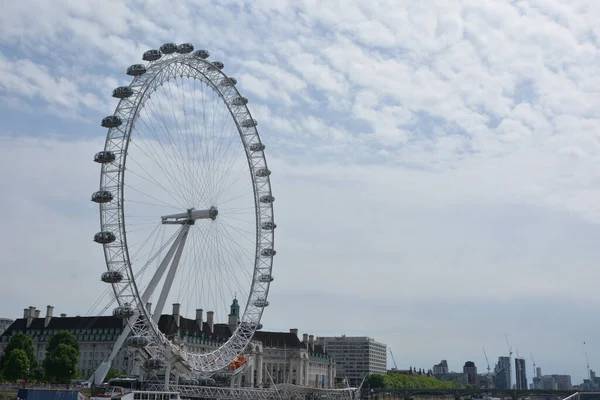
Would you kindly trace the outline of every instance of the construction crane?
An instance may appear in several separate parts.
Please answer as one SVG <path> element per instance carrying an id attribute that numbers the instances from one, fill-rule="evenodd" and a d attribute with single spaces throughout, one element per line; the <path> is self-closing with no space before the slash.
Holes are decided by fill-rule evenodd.
<path id="1" fill-rule="evenodd" d="M 586 359 L 586 364 L 587 368 L 588 378 L 591 381 L 590 369 L 588 356 L 587 352 L 585 353 Z"/>
<path id="2" fill-rule="evenodd" d="M 393 353 L 390 347 L 388 347 L 390 354 L 392 358 L 393 364 L 394 362 L 394 366 L 393 370 L 397 370 L 398 369 L 397 366 Z"/>
<path id="3" fill-rule="evenodd" d="M 533 373 L 532 378 L 536 377 L 537 376 L 536 373 L 536 364 L 533 356 L 531 352 L 530 351 L 531 360 L 532 358 L 533 368 Z"/>
<path id="4" fill-rule="evenodd" d="M 483 352 L 486 360 L 487 365 L 487 369 L 488 373 L 489 374 L 491 370 L 487 354 L 486 353 L 485 347 L 482 347 Z"/>
<path id="5" fill-rule="evenodd" d="M 512 348 L 509 343 L 508 337 L 506 333 L 505 334 L 505 339 L 509 352 L 509 359 L 511 358 L 513 353 Z"/>
<path id="6" fill-rule="evenodd" d="M 508 379 L 510 383 L 512 380 L 512 374 L 510 373 L 511 363 L 512 365 L 512 360 L 511 358 L 513 353 L 512 348 L 509 343 L 507 333 L 505 333 L 505 339 L 509 352 L 509 371 Z"/>

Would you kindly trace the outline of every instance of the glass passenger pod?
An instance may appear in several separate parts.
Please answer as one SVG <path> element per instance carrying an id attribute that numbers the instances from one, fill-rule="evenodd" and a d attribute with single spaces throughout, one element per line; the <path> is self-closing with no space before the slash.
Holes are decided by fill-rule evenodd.
<path id="1" fill-rule="evenodd" d="M 254 305 L 257 307 L 261 307 L 263 308 L 268 306 L 269 304 L 269 303 L 266 299 L 262 298 L 260 298 L 254 301 Z"/>
<path id="2" fill-rule="evenodd" d="M 117 271 L 107 271 L 103 273 L 102 272 L 101 279 L 103 282 L 111 284 L 118 283 L 122 281 L 124 276 L 121 272 Z"/>
<path id="3" fill-rule="evenodd" d="M 112 97 L 120 99 L 127 98 L 133 95 L 133 93 L 134 93 L 132 88 L 128 86 L 123 86 L 117 88 L 113 90 Z"/>
<path id="4" fill-rule="evenodd" d="M 108 116 L 102 119 L 101 124 L 102 127 L 107 128 L 115 128 L 121 125 L 123 123 L 122 122 L 121 118 L 115 115 L 111 115 L 113 116 Z"/>
<path id="5" fill-rule="evenodd" d="M 102 190 L 103 191 L 98 191 L 92 194 L 91 201 L 98 203 L 105 203 L 109 202 L 113 200 L 113 196 L 111 192 L 110 191 Z"/>
<path id="6" fill-rule="evenodd" d="M 274 230 L 277 226 L 274 222 L 270 221 L 266 221 L 268 222 L 263 222 L 261 225 L 261 229 L 266 230 Z"/>
<path id="7" fill-rule="evenodd" d="M 153 359 L 149 359 L 146 363 L 147 368 L 150 369 L 160 369 L 164 367 L 164 363 L 161 359 L 155 358 L 151 358 Z"/>
<path id="8" fill-rule="evenodd" d="M 178 47 L 177 44 L 173 43 L 166 43 L 160 46 L 160 52 L 162 52 L 164 54 L 170 54 L 176 52 Z"/>
<path id="9" fill-rule="evenodd" d="M 239 96 L 241 97 L 237 97 L 232 100 L 232 105 L 237 106 L 243 106 L 247 104 L 248 103 L 248 99 L 245 97 L 243 97 Z"/>
<path id="10" fill-rule="evenodd" d="M 97 233 L 94 235 L 94 241 L 101 244 L 108 244 L 113 242 L 116 240 L 116 236 L 112 232 L 106 231 L 102 231 Z"/>
<path id="11" fill-rule="evenodd" d="M 259 201 L 264 204 L 270 204 L 274 202 L 275 198 L 274 196 L 270 195 L 264 195 L 259 198 Z"/>
<path id="12" fill-rule="evenodd" d="M 150 61 L 148 62 L 159 60 L 162 56 L 161 51 L 154 49 L 147 51 L 143 53 L 142 59 L 145 61 Z"/>
<path id="13" fill-rule="evenodd" d="M 126 74 L 132 76 L 138 76 L 142 75 L 147 72 L 146 68 L 144 65 L 140 64 L 136 64 L 129 66 L 127 69 Z"/>
<path id="14" fill-rule="evenodd" d="M 272 275 L 270 274 L 263 274 L 259 276 L 258 281 L 264 283 L 272 282 L 274 279 Z"/>
<path id="15" fill-rule="evenodd" d="M 203 59 L 207 59 L 210 55 L 210 53 L 206 50 L 198 50 L 193 53 L 193 55 L 196 57 Z"/>
<path id="16" fill-rule="evenodd" d="M 147 337 L 143 336 L 130 336 L 127 340 L 127 345 L 131 347 L 140 348 L 147 346 L 149 344 L 149 340 Z"/>
<path id="17" fill-rule="evenodd" d="M 265 149 L 265 145 L 261 143 L 253 143 L 248 147 L 250 151 L 256 152 L 261 151 L 262 151 Z"/>
<path id="18" fill-rule="evenodd" d="M 185 43 L 178 45 L 176 51 L 178 52 L 176 53 L 184 54 L 191 53 L 194 49 L 194 48 L 193 44 L 189 43 Z"/>
<path id="19" fill-rule="evenodd" d="M 241 126 L 245 128 L 249 128 L 257 126 L 258 122 L 254 119 L 249 119 L 242 121 Z"/>
<path id="20" fill-rule="evenodd" d="M 116 158 L 116 156 L 114 152 L 110 151 L 102 151 L 95 154 L 94 159 L 95 162 L 103 164 L 113 162 Z"/>
<path id="21" fill-rule="evenodd" d="M 272 257 L 276 255 L 276 250 L 275 250 L 271 248 L 266 248 L 261 251 L 261 255 L 265 257 Z"/>
<path id="22" fill-rule="evenodd" d="M 224 68 L 224 64 L 222 62 L 218 61 L 214 61 L 211 66 L 209 66 L 208 70 L 213 70 L 217 69 L 221 70 Z"/>
<path id="23" fill-rule="evenodd" d="M 269 169 L 265 168 L 259 168 L 255 173 L 256 176 L 259 177 L 266 177 L 270 176 L 271 172 Z"/>
<path id="24" fill-rule="evenodd" d="M 135 311 L 132 306 L 128 305 L 129 304 L 124 304 L 124 305 L 116 307 L 113 311 L 112 313 L 114 317 L 118 318 L 127 319 L 132 317 L 135 313 Z"/>
<path id="25" fill-rule="evenodd" d="M 219 85 L 225 87 L 231 86 L 235 86 L 237 83 L 237 79 L 236 79 L 232 77 L 229 77 L 222 79 Z"/>

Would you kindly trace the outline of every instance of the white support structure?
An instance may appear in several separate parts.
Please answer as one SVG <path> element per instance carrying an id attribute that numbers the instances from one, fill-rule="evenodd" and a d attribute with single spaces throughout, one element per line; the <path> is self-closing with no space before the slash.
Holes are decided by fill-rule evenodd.
<path id="1" fill-rule="evenodd" d="M 165 279 L 157 304 L 153 312 L 153 320 L 157 325 L 171 288 L 181 257 L 191 225 L 187 224 L 182 226 L 181 237 L 179 240 L 178 246 L 174 256 L 173 261 Z"/>
<path id="2" fill-rule="evenodd" d="M 307 394 L 311 394 L 313 398 L 317 399 L 334 400 L 351 400 L 357 398 L 357 388 L 345 389 L 323 389 L 285 384 L 264 389 L 254 388 L 242 388 L 199 386 L 171 385 L 169 389 L 180 393 L 181 397 L 188 398 L 216 399 L 225 400 L 305 400 Z M 164 387 L 160 384 L 149 384 L 147 390 L 153 391 L 164 391 Z"/>
<path id="3" fill-rule="evenodd" d="M 162 278 L 176 250 L 182 248 L 181 244 L 184 243 L 189 231 L 189 225 L 184 225 L 177 236 L 163 260 L 155 272 L 150 282 L 142 295 L 142 299 L 145 304 L 148 301 Z M 139 310 L 129 321 L 117 339 L 107 360 L 102 362 L 94 372 L 92 376 L 89 380 L 90 384 L 99 385 L 103 382 L 111 366 L 114 359 L 131 332 L 131 328 L 130 324 L 139 318 Z M 158 315 L 160 318 L 160 311 Z"/>

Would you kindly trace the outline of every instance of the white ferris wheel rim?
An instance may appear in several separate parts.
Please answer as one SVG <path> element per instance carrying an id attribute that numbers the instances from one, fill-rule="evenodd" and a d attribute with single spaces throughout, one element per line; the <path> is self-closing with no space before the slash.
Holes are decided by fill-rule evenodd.
<path id="1" fill-rule="evenodd" d="M 114 153 L 113 162 L 102 162 L 100 185 L 100 192 L 112 192 L 112 201 L 100 203 L 101 233 L 112 233 L 115 240 L 103 244 L 108 272 L 120 272 L 124 277 L 123 281 L 111 283 L 119 307 L 131 307 L 136 313 L 127 320 L 133 336 L 146 337 L 144 348 L 149 359 L 165 360 L 181 371 L 207 375 L 226 368 L 245 349 L 259 325 L 267 300 L 272 274 L 274 239 L 273 198 L 264 148 L 256 128 L 256 122 L 252 117 L 243 98 L 235 86 L 235 80 L 222 73 L 223 64 L 206 60 L 209 52 L 197 51 L 192 53 L 188 48 L 184 51 L 173 51 L 147 63 L 131 66 L 128 70 L 134 77 L 129 87 L 132 91 L 132 95 L 121 98 L 112 117 L 119 117 L 120 123 L 109 124 L 103 154 Z M 256 240 L 253 275 L 247 303 L 239 324 L 229 339 L 217 349 L 206 353 L 190 352 L 176 345 L 161 332 L 147 307 L 136 281 L 127 243 L 125 204 L 125 184 L 128 149 L 135 124 L 146 101 L 159 85 L 171 79 L 183 76 L 202 81 L 216 93 L 227 108 L 236 126 L 247 160 L 253 190 L 256 227 Z M 273 254 L 269 257 L 264 257 L 264 252 L 270 250 Z M 143 69 L 144 73 L 136 74 Z"/>

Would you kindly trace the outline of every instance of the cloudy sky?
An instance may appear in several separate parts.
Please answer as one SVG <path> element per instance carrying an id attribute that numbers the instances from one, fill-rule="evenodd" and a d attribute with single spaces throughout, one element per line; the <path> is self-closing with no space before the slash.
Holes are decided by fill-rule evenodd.
<path id="1" fill-rule="evenodd" d="M 514 351 L 527 358 L 529 379 L 532 371 L 530 352 L 544 373 L 568 373 L 578 383 L 586 375 L 585 352 L 589 353 L 591 368 L 600 369 L 600 271 L 597 267 L 600 241 L 600 110 L 600 3 L 594 0 L 330 1 L 296 0 L 212 1 L 34 1 L 2 1 L 0 19 L 0 165 L 3 171 L 0 187 L 1 316 L 18 317 L 25 306 L 53 304 L 58 312 L 85 315 L 105 288 L 97 277 L 105 267 L 101 248 L 90 240 L 98 228 L 97 208 L 88 198 L 98 185 L 99 169 L 91 157 L 102 148 L 106 131 L 98 125 L 101 118 L 112 113 L 117 102 L 110 96 L 112 89 L 128 82 L 125 67 L 140 62 L 142 52 L 166 42 L 191 42 L 225 63 L 225 72 L 237 78 L 266 145 L 276 203 L 277 251 L 269 306 L 263 319 L 266 330 L 294 329 L 317 335 L 368 335 L 391 346 L 399 368 L 429 367 L 445 358 L 456 371 L 469 359 L 485 371 L 484 345 L 492 363 L 508 352 L 504 337 L 506 332 Z"/>

